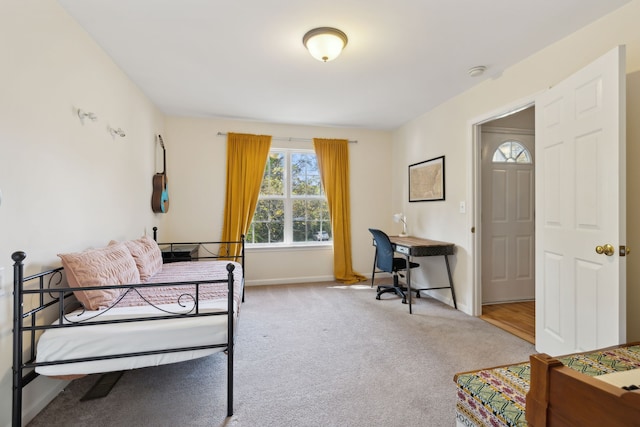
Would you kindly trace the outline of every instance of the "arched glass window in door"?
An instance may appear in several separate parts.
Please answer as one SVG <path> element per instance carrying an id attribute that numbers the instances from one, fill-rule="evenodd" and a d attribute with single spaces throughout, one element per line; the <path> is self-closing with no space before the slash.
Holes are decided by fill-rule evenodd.
<path id="1" fill-rule="evenodd" d="M 495 150 L 492 161 L 495 163 L 508 163 L 531 164 L 532 160 L 530 152 L 519 142 L 511 140 L 503 143 Z"/>

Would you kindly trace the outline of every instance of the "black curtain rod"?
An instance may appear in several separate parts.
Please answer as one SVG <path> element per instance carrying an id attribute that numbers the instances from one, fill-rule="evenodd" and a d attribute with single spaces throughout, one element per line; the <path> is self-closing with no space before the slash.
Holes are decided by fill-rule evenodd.
<path id="1" fill-rule="evenodd" d="M 273 137 L 272 135 L 272 140 L 284 141 L 293 142 L 312 142 L 314 141 L 310 138 L 306 138 L 284 137 Z M 217 135 L 220 136 L 226 136 L 227 134 L 228 133 L 218 132 Z M 358 141 L 356 140 L 348 140 L 349 143 L 358 143 Z"/>

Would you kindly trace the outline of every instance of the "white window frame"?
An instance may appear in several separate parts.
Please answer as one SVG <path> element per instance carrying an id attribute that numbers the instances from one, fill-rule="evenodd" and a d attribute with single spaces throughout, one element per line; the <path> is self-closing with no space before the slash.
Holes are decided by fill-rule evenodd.
<path id="1" fill-rule="evenodd" d="M 284 242 L 266 243 L 246 243 L 247 248 L 272 248 L 295 247 L 332 246 L 332 235 L 330 240 L 326 241 L 317 241 L 293 242 L 293 201 L 303 199 L 309 200 L 318 199 L 327 201 L 323 188 L 321 188 L 321 195 L 315 196 L 292 196 L 292 189 L 293 185 L 292 176 L 292 155 L 296 153 L 312 154 L 315 155 L 315 151 L 311 149 L 287 148 L 271 148 L 268 154 L 277 153 L 284 153 L 285 161 L 285 167 L 283 175 L 285 194 L 281 196 L 277 195 L 259 196 L 259 200 L 264 199 L 283 200 L 285 213 L 284 222 Z"/>

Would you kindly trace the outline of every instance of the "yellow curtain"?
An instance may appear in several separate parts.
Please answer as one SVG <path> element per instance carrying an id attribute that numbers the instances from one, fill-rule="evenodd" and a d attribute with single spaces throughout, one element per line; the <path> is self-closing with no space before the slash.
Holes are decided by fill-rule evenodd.
<path id="1" fill-rule="evenodd" d="M 327 198 L 333 233 L 334 257 L 334 275 L 336 280 L 344 283 L 351 284 L 366 280 L 364 276 L 353 271 L 352 265 L 350 219 L 349 161 L 348 154 L 348 140 L 319 139 L 315 138 L 313 140 L 323 187 Z"/>
<path id="2" fill-rule="evenodd" d="M 228 133 L 227 142 L 227 161 L 226 194 L 222 235 L 221 241 L 240 241 L 242 235 L 246 235 L 253 217 L 259 195 L 265 167 L 271 144 L 271 136 L 244 134 Z M 220 247 L 220 255 L 232 257 L 239 255 L 242 247 L 238 244 L 226 246 Z"/>

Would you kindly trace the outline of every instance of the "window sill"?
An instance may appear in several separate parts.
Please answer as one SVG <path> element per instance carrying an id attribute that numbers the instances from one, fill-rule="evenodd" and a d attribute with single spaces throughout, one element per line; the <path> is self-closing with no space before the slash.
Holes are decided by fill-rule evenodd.
<path id="1" fill-rule="evenodd" d="M 283 251 L 300 250 L 304 251 L 313 250 L 333 250 L 333 242 L 332 241 L 328 242 L 319 243 L 295 244 L 273 244 L 267 245 L 253 244 L 251 245 L 247 244 L 244 250 L 248 252 L 277 251 Z"/>

